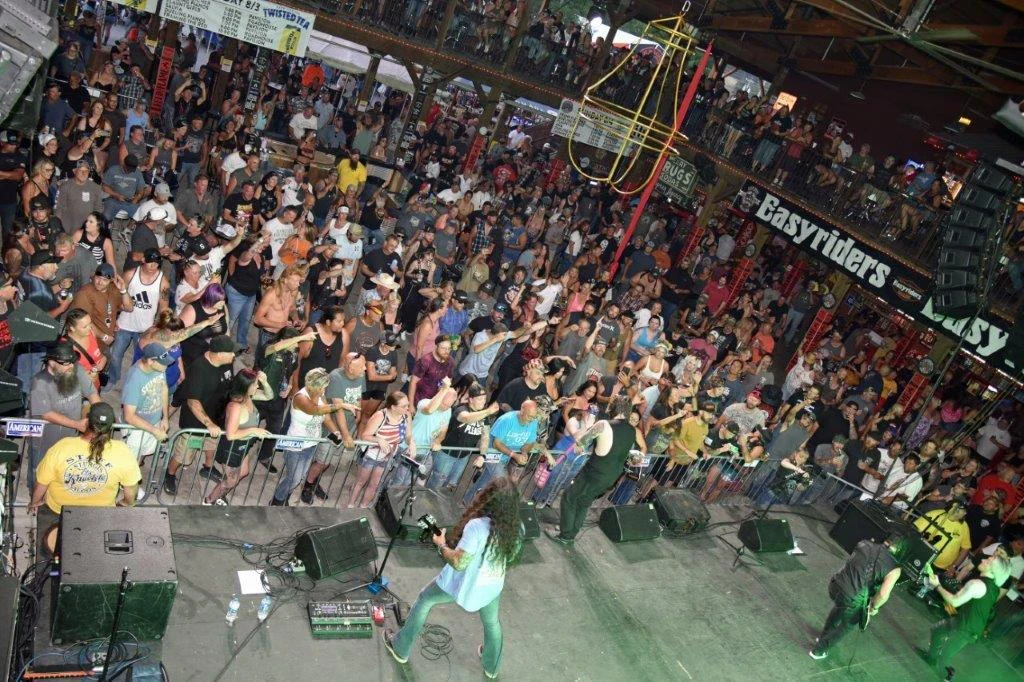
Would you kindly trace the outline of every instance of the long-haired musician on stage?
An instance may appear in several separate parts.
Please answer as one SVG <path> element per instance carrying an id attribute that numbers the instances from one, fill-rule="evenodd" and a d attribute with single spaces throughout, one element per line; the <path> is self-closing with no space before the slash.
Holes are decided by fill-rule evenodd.
<path id="1" fill-rule="evenodd" d="M 858 543 L 846 564 L 830 579 L 828 592 L 834 603 L 822 631 L 809 655 L 817 660 L 826 658 L 832 645 L 839 641 L 857 622 L 866 625 L 868 618 L 875 615 L 888 599 L 901 574 L 897 559 L 905 550 L 906 540 L 900 536 L 894 536 L 882 543 L 864 540 Z"/>
<path id="2" fill-rule="evenodd" d="M 484 673 L 491 678 L 496 677 L 502 655 L 503 637 L 498 617 L 500 597 L 506 573 L 517 561 L 522 547 L 522 526 L 519 516 L 520 494 L 509 478 L 500 478 L 493 481 L 477 494 L 449 536 L 443 531 L 431 537 L 446 565 L 439 575 L 421 591 L 407 618 L 405 625 L 396 633 L 384 631 L 384 645 L 399 664 L 407 662 L 414 643 L 423 626 L 430 611 L 436 605 L 454 602 L 468 612 L 479 612 L 484 630 L 484 637 L 480 652 Z"/>

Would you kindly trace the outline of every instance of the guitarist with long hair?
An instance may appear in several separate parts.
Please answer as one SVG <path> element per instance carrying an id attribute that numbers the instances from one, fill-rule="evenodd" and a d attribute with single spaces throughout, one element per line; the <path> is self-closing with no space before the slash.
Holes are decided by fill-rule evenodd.
<path id="1" fill-rule="evenodd" d="M 817 661 L 828 657 L 829 649 L 857 624 L 864 628 L 869 620 L 887 601 L 901 574 L 897 559 L 905 552 L 906 540 L 899 536 L 894 536 L 883 543 L 864 540 L 858 543 L 845 565 L 829 581 L 828 592 L 834 604 L 822 631 L 809 655 Z"/>
<path id="2" fill-rule="evenodd" d="M 396 633 L 384 631 L 384 646 L 399 664 L 407 662 L 415 640 L 423 627 L 430 610 L 436 605 L 454 602 L 468 612 L 479 612 L 484 631 L 483 643 L 479 650 L 484 672 L 490 678 L 497 677 L 503 646 L 503 637 L 498 617 L 500 597 L 507 570 L 517 563 L 522 546 L 522 526 L 519 515 L 520 495 L 514 484 L 507 477 L 494 480 L 478 493 L 448 537 L 444 529 L 434 533 L 432 539 L 446 565 L 438 576 L 421 591 L 407 618 L 405 625 Z"/>

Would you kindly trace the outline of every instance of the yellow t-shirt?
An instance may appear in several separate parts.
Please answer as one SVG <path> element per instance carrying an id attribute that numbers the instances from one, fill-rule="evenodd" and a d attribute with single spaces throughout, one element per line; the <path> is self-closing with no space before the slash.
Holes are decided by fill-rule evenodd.
<path id="1" fill-rule="evenodd" d="M 98 506 L 114 506 L 120 488 L 138 484 L 141 479 L 141 472 L 135 457 L 127 446 L 119 441 L 110 441 L 106 446 L 100 463 L 92 463 L 89 458 L 89 443 L 79 436 L 61 439 L 48 450 L 36 470 L 37 483 L 48 486 L 45 501 L 51 510 L 59 514 L 63 505 Z"/>
<path id="2" fill-rule="evenodd" d="M 365 164 L 360 161 L 355 169 L 351 168 L 348 158 L 344 158 L 338 163 L 337 167 L 339 178 L 337 183 L 337 187 L 341 192 L 345 192 L 349 186 L 353 185 L 357 187 L 366 182 L 367 178 L 367 169 Z"/>
<path id="3" fill-rule="evenodd" d="M 950 567 L 959 555 L 962 550 L 971 548 L 969 528 L 964 521 L 951 521 L 946 515 L 946 511 L 941 509 L 929 512 L 915 522 L 915 527 L 921 532 L 924 539 L 934 546 L 941 549 L 933 563 L 936 568 L 943 570 Z M 936 526 L 950 536 L 948 543 L 942 546 L 946 542 L 946 538 L 936 531 Z M 931 520 L 930 525 L 925 519 Z"/>
<path id="4" fill-rule="evenodd" d="M 676 440 L 689 451 L 699 454 L 709 430 L 709 425 L 705 423 L 697 416 L 692 416 L 684 419 L 679 428 Z M 681 449 L 672 446 L 670 453 L 677 463 L 683 464 L 693 461 L 693 457 L 687 454 Z"/>

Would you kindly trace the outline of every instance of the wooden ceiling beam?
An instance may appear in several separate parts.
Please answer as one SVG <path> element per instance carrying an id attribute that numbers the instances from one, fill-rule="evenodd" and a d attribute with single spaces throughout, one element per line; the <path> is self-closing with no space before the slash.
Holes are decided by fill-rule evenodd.
<path id="1" fill-rule="evenodd" d="M 767 16 L 716 16 L 705 29 L 728 32 L 772 33 L 782 35 L 804 35 L 826 37 L 857 37 L 869 34 L 866 28 L 843 21 L 831 19 L 799 20 L 790 20 L 784 29 L 776 29 L 771 26 L 772 19 Z"/>

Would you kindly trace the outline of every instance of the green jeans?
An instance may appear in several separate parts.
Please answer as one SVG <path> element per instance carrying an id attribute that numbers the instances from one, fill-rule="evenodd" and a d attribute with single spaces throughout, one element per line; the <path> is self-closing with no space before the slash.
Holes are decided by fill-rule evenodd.
<path id="1" fill-rule="evenodd" d="M 962 629 L 955 620 L 947 619 L 932 627 L 929 654 L 936 668 L 941 671 L 947 667 L 952 659 L 960 650 L 977 641 L 977 636 Z"/>
<path id="2" fill-rule="evenodd" d="M 437 585 L 435 580 L 422 589 L 407 617 L 405 624 L 395 636 L 393 642 L 394 651 L 403 659 L 408 659 L 415 641 L 425 623 L 430 610 L 435 606 L 454 602 L 455 598 L 445 592 Z M 503 648 L 503 638 L 501 626 L 498 618 L 500 594 L 479 611 L 484 630 L 482 664 L 485 671 L 492 674 L 496 673 L 499 667 Z"/>

